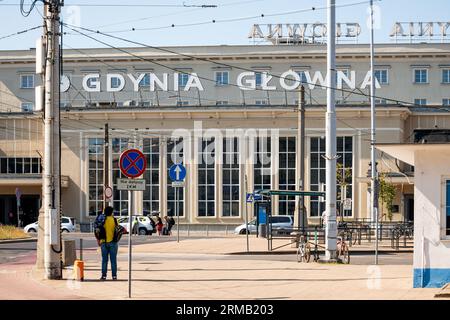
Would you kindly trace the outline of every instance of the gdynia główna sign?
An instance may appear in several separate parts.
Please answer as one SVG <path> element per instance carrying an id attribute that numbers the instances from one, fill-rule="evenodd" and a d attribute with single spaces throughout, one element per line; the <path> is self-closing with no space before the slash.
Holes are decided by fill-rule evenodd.
<path id="1" fill-rule="evenodd" d="M 113 73 L 102 76 L 98 73 L 84 75 L 82 79 L 82 86 L 84 91 L 91 92 L 119 92 L 125 89 L 127 81 L 130 81 L 134 92 L 139 92 L 143 78 L 148 77 L 148 86 L 151 91 L 180 91 L 188 91 L 192 89 L 204 91 L 204 87 L 197 73 L 187 73 L 187 80 L 183 86 L 179 86 L 179 78 L 181 74 L 176 72 L 171 74 L 167 73 L 158 74 L 152 73 L 141 73 L 136 75 L 131 73 L 125 74 Z M 234 83 L 242 90 L 277 90 L 277 83 L 284 89 L 288 91 L 297 90 L 302 83 L 312 89 L 319 87 L 326 90 L 327 79 L 321 71 L 309 72 L 311 71 L 299 71 L 289 70 L 278 76 L 274 76 L 265 72 L 251 72 L 251 71 L 239 73 Z M 348 71 L 348 74 L 341 71 L 337 71 L 337 88 L 341 89 L 344 84 L 351 89 L 356 89 L 357 85 L 356 71 Z M 360 79 L 358 88 L 365 89 L 371 85 L 371 75 L 369 71 Z M 65 84 L 61 88 L 62 93 L 70 89 L 70 79 L 66 76 L 62 76 L 61 83 Z M 376 79 L 376 87 L 381 87 Z M 300 74 L 303 74 L 302 79 Z"/>

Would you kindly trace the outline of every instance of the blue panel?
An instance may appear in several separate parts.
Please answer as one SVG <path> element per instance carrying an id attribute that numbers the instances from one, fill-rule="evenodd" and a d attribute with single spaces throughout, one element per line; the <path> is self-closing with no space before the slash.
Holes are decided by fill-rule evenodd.
<path id="1" fill-rule="evenodd" d="M 442 288 L 445 284 L 450 283 L 450 268 L 428 268 L 426 269 L 414 269 L 414 273 L 413 286 L 415 288 Z"/>
<path id="2" fill-rule="evenodd" d="M 266 224 L 266 208 L 261 206 L 260 208 L 259 206 L 259 218 L 258 216 L 259 220 L 259 224 Z"/>

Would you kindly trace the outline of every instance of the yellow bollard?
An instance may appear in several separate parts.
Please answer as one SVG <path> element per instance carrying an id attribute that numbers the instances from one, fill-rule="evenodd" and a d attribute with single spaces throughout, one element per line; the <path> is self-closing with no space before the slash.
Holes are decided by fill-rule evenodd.
<path id="1" fill-rule="evenodd" d="M 84 261 L 80 260 L 76 260 L 74 263 L 74 279 L 78 281 L 84 281 Z"/>

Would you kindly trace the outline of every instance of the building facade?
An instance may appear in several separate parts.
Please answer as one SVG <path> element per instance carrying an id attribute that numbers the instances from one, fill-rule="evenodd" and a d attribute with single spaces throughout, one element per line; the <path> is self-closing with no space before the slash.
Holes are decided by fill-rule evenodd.
<path id="1" fill-rule="evenodd" d="M 240 224 L 246 213 L 253 215 L 253 205 L 246 205 L 246 193 L 259 189 L 295 190 L 300 188 L 300 161 L 298 125 L 299 84 L 306 86 L 306 119 L 305 190 L 321 190 L 325 181 L 325 91 L 326 45 L 305 44 L 301 45 L 184 47 L 172 47 L 161 50 L 141 48 L 105 49 L 73 49 L 64 52 L 64 76 L 61 81 L 62 161 L 62 212 L 83 222 L 90 221 L 103 206 L 104 124 L 109 125 L 109 180 L 114 193 L 111 202 L 118 214 L 126 214 L 128 205 L 127 192 L 116 190 L 116 180 L 121 176 L 118 166 L 119 154 L 130 147 L 138 147 L 147 156 L 148 166 L 143 177 L 146 181 L 146 189 L 135 197 L 136 214 L 158 211 L 164 214 L 175 214 L 175 192 L 167 172 L 172 164 L 182 162 L 187 168 L 186 186 L 179 193 L 179 213 L 183 223 Z M 377 110 L 377 143 L 413 143 L 429 132 L 450 130 L 450 44 L 381 44 L 376 46 Z M 2 138 L 0 142 L 0 216 L 1 222 L 8 222 L 10 212 L 16 213 L 18 197 L 24 221 L 33 220 L 38 212 L 41 189 L 41 166 L 43 139 L 40 103 L 35 101 L 36 89 L 43 81 L 35 73 L 35 49 L 0 52 L 0 97 Z M 369 69 L 369 49 L 367 45 L 339 45 L 337 51 L 337 148 L 341 170 L 338 192 L 338 211 L 347 219 L 369 218 L 370 111 L 367 73 Z M 398 193 L 393 206 L 394 220 L 413 219 L 414 172 L 412 167 L 380 152 L 378 156 L 378 169 L 386 174 L 388 181 L 396 185 Z M 294 198 L 278 197 L 273 200 L 273 213 L 297 215 L 299 202 Z M 324 206 L 321 198 L 305 199 L 309 223 L 318 223 Z"/>

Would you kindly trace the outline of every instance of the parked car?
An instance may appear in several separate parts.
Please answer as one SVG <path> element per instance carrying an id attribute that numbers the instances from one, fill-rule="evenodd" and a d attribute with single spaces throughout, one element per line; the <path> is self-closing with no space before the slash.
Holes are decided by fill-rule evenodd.
<path id="1" fill-rule="evenodd" d="M 74 218 L 68 217 L 63 216 L 62 218 L 61 216 L 61 231 L 64 232 L 75 232 L 75 223 Z M 38 223 L 36 220 L 36 222 L 29 224 L 24 227 L 24 231 L 28 233 L 34 233 L 38 231 Z"/>
<path id="2" fill-rule="evenodd" d="M 152 222 L 150 217 L 144 216 L 133 216 L 133 226 L 137 218 L 137 220 L 138 224 L 137 229 L 139 235 L 145 235 L 149 234 L 150 235 L 153 233 L 154 229 Z M 128 216 L 123 216 L 125 217 L 119 217 L 117 218 L 118 222 L 121 226 L 125 228 L 127 234 L 129 232 L 128 227 L 129 229 L 129 220 Z"/>
<path id="3" fill-rule="evenodd" d="M 279 216 L 270 216 L 269 220 L 271 224 L 272 230 L 275 233 L 290 233 L 293 229 L 293 225 L 294 221 L 292 216 L 281 215 Z M 256 218 L 248 222 L 248 230 L 249 234 L 254 234 L 257 230 L 256 222 Z M 236 227 L 234 233 L 237 234 L 246 234 L 246 223 L 243 224 Z"/>

